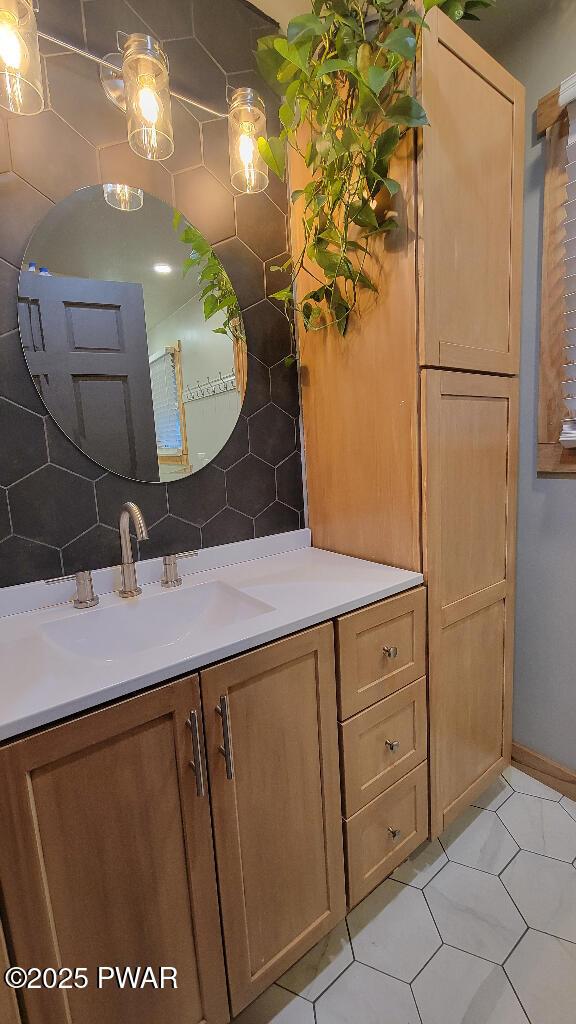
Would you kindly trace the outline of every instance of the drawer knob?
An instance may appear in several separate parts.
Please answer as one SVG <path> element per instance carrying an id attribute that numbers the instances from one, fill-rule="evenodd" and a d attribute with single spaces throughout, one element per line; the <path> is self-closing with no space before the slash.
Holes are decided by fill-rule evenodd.
<path id="1" fill-rule="evenodd" d="M 395 646 L 384 646 L 383 651 L 384 656 L 390 659 L 395 659 L 398 655 L 398 648 Z"/>
<path id="2" fill-rule="evenodd" d="M 388 831 L 392 839 L 395 841 L 400 838 L 402 834 L 400 829 L 390 827 L 389 826 Z"/>
<path id="3" fill-rule="evenodd" d="M 385 742 L 386 747 L 392 752 L 398 751 L 400 747 L 400 740 L 391 740 L 387 739 Z"/>

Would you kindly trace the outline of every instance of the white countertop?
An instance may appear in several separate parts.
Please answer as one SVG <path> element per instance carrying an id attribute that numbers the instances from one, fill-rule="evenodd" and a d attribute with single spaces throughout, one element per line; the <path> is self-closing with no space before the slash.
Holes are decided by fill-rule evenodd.
<path id="1" fill-rule="evenodd" d="M 103 595 L 97 608 L 79 612 L 68 603 L 0 616 L 0 740 L 4 740 L 216 662 L 422 584 L 423 575 L 311 548 L 307 530 L 284 536 L 285 549 L 293 536 L 294 548 L 270 554 L 257 540 L 241 546 L 244 560 L 189 572 L 179 590 L 162 591 L 158 582 L 146 583 L 141 597 L 127 602 L 110 592 Z M 115 606 L 140 638 L 140 616 L 151 610 L 158 629 L 142 629 L 142 648 L 119 654 L 106 649 L 106 623 L 114 622 Z M 102 648 L 91 654 L 73 652 L 54 641 L 63 630 L 74 636 L 76 620 L 79 634 L 102 630 Z M 249 617 L 218 623 L 218 608 L 231 592 L 226 588 L 234 588 L 232 607 L 240 591 L 250 609 Z M 171 626 L 171 599 L 176 596 L 180 616 L 184 611 L 187 627 L 175 638 L 155 644 L 164 620 Z M 195 610 L 207 594 L 212 595 L 210 613 L 194 628 Z M 5 590 L 1 609 L 5 612 L 9 605 Z M 220 558 L 225 559 L 227 550 L 223 547 Z"/>

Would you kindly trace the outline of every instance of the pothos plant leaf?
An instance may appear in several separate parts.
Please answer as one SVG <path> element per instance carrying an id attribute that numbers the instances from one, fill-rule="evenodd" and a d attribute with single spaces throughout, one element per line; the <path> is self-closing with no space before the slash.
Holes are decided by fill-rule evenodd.
<path id="1" fill-rule="evenodd" d="M 210 245 L 199 231 L 185 221 L 179 211 L 174 211 L 173 220 L 173 227 L 180 240 L 188 249 L 188 254 L 183 261 L 183 277 L 194 270 L 201 289 L 200 295 L 205 321 L 209 320 L 219 312 L 224 316 L 223 324 L 213 329 L 213 333 L 228 336 L 233 341 L 245 337 L 241 311 L 236 294 L 229 277 Z"/>
<path id="2" fill-rule="evenodd" d="M 302 316 L 306 329 L 315 332 L 333 323 L 344 334 L 362 290 L 377 290 L 366 269 L 370 240 L 394 230 L 398 223 L 390 208 L 400 187 L 391 174 L 391 162 L 406 132 L 428 126 L 427 114 L 413 94 L 413 71 L 422 32 L 427 28 L 426 15 L 437 6 L 452 19 L 475 18 L 479 12 L 494 5 L 497 0 L 424 0 L 424 16 L 416 9 L 412 0 L 310 0 L 310 12 L 291 19 L 286 32 L 258 39 L 256 58 L 261 75 L 282 98 L 279 137 L 259 140 L 259 152 L 271 171 L 282 180 L 286 174 L 286 145 L 299 154 L 309 169 L 311 181 L 291 194 L 304 228 L 301 249 L 290 262 L 291 284 L 278 290 L 273 297 L 283 303 L 293 329 L 294 311 Z M 295 285 L 303 269 L 314 285 L 301 297 Z"/>

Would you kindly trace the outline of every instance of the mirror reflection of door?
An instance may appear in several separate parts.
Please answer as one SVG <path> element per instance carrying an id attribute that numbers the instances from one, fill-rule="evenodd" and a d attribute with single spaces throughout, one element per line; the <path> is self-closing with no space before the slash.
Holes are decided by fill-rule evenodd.
<path id="1" fill-rule="evenodd" d="M 19 313 L 22 341 L 31 374 L 47 406 L 58 409 L 58 421 L 61 428 L 86 454 L 122 475 L 146 481 L 159 480 L 159 471 L 142 285 L 133 283 L 99 281 L 22 272 L 19 291 Z"/>

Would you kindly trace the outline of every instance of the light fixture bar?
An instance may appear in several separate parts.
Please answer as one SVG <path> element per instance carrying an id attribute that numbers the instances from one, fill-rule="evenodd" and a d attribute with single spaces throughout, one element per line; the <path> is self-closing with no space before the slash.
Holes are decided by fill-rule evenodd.
<path id="1" fill-rule="evenodd" d="M 63 48 L 75 54 L 90 60 L 99 65 L 113 71 L 118 75 L 118 66 L 113 64 L 105 59 L 101 58 L 89 51 L 74 45 L 64 40 L 41 31 L 38 31 L 38 36 L 46 41 Z M 217 118 L 226 119 L 228 115 L 214 109 L 187 95 L 171 89 L 170 92 L 172 97 L 185 103 L 193 106 Z"/>

